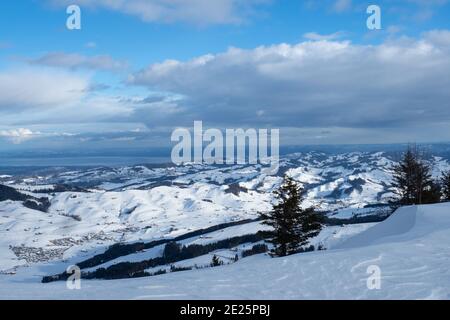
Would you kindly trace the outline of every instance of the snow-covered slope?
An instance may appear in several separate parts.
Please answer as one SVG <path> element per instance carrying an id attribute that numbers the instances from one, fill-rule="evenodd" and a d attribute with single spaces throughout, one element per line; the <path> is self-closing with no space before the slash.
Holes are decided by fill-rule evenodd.
<path id="1" fill-rule="evenodd" d="M 282 158 L 280 173 L 276 176 L 267 176 L 261 173 L 257 165 L 212 166 L 208 165 L 164 166 L 142 165 L 113 168 L 108 167 L 79 169 L 50 168 L 24 175 L 5 174 L 0 176 L 0 183 L 7 185 L 30 197 L 50 199 L 50 206 L 46 212 L 39 211 L 24 207 L 20 201 L 0 201 L 0 272 L 9 272 L 15 267 L 48 260 L 69 259 L 76 256 L 81 258 L 103 251 L 109 245 L 119 242 L 147 241 L 164 237 L 172 237 L 195 230 L 226 222 L 256 218 L 259 212 L 269 210 L 272 202 L 272 192 L 281 182 L 283 173 L 287 173 L 303 184 L 307 190 L 305 206 L 313 205 L 326 212 L 333 218 L 348 218 L 386 212 L 376 206 L 389 198 L 392 192 L 390 185 L 392 157 L 387 154 L 378 152 L 358 152 L 335 154 L 308 152 L 288 155 Z M 436 176 L 449 167 L 448 161 L 440 157 L 432 157 Z"/>
<path id="2" fill-rule="evenodd" d="M 14 201 L 0 201 L 0 271 L 7 271 L 17 266 L 54 259 L 67 259 L 74 256 L 85 256 L 94 252 L 104 250 L 106 246 L 119 242 L 147 241 L 167 237 L 172 237 L 192 231 L 224 223 L 258 217 L 258 212 L 270 209 L 269 195 L 250 191 L 237 196 L 206 184 L 195 184 L 188 188 L 174 187 L 159 187 L 148 190 L 128 190 L 120 192 L 98 192 L 88 193 L 68 192 L 58 193 L 51 198 L 51 205 L 47 213 L 26 208 L 20 202 Z"/>
<path id="3" fill-rule="evenodd" d="M 399 242 L 417 239 L 427 235 L 441 231 L 450 231 L 450 204 L 436 204 L 425 206 L 413 206 L 403 207 L 398 210 L 386 220 L 378 224 L 366 231 L 353 237 L 339 246 L 339 248 L 347 248 L 362 247 L 379 244 L 393 242 Z M 447 245 L 450 247 L 450 241 Z"/>
<path id="4" fill-rule="evenodd" d="M 56 168 L 43 169 L 33 174 L 16 176 L 4 175 L 0 182 L 11 186 L 26 192 L 38 192 L 51 191 L 53 187 L 60 192 L 63 184 L 66 191 L 77 191 L 73 188 L 82 188 L 103 191 L 148 190 L 158 188 L 163 192 L 173 189 L 206 186 L 209 193 L 225 191 L 236 194 L 245 193 L 249 190 L 261 193 L 270 192 L 280 184 L 282 174 L 287 173 L 303 184 L 308 191 L 307 199 L 310 204 L 319 205 L 322 210 L 335 210 L 345 208 L 361 208 L 366 205 L 383 202 L 392 195 L 391 183 L 391 170 L 395 157 L 387 153 L 377 152 L 356 152 L 337 154 L 330 154 L 319 152 L 287 154 L 280 161 L 280 169 L 277 176 L 268 176 L 261 173 L 260 165 L 229 165 L 221 166 L 190 164 L 181 166 L 167 165 L 140 165 L 114 168 L 104 167 L 73 170 L 73 169 Z M 444 171 L 450 168 L 448 160 L 435 156 L 429 159 L 434 169 L 433 174 L 437 177 Z"/>
<path id="5" fill-rule="evenodd" d="M 265 255 L 259 255 L 244 259 L 233 264 L 220 267 L 174 273 L 146 278 L 105 281 L 83 281 L 81 290 L 67 290 L 64 282 L 57 282 L 43 285 L 34 280 L 32 275 L 40 272 L 36 269 L 25 269 L 16 275 L 19 279 L 10 276 L 0 275 L 0 297 L 7 298 L 106 299 L 361 299 L 450 299 L 450 203 L 425 206 L 402 208 L 386 220 L 363 232 L 334 249 L 300 254 L 282 258 L 271 258 Z M 375 289 L 366 285 L 371 265 L 380 269 L 381 288 Z"/>

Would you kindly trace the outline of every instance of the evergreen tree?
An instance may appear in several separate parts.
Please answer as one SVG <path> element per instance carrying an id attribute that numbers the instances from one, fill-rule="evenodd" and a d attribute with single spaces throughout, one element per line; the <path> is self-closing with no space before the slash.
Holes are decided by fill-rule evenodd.
<path id="1" fill-rule="evenodd" d="M 442 190 L 443 200 L 446 201 L 450 201 L 450 171 L 447 171 L 443 176 L 441 182 L 442 186 Z"/>
<path id="2" fill-rule="evenodd" d="M 223 265 L 223 262 L 215 255 L 213 255 L 212 260 L 210 265 L 211 267 L 215 267 Z"/>
<path id="3" fill-rule="evenodd" d="M 315 212 L 313 208 L 303 209 L 300 207 L 303 196 L 303 191 L 291 177 L 285 176 L 282 184 L 279 189 L 274 192 L 277 202 L 273 207 L 272 211 L 268 213 L 262 213 L 261 216 L 263 223 L 272 227 L 274 231 L 269 231 L 269 242 L 273 244 L 274 248 L 272 254 L 278 256 L 284 256 L 298 252 L 302 246 L 308 243 L 309 239 L 319 234 L 322 227 L 322 217 Z"/>
<path id="4" fill-rule="evenodd" d="M 399 205 L 405 205 L 422 204 L 439 202 L 440 198 L 440 189 L 439 184 L 433 181 L 431 173 L 431 168 L 422 158 L 421 153 L 415 145 L 410 145 L 407 149 L 399 163 L 393 167 L 393 187 L 396 189 L 397 197 L 394 202 Z"/>
<path id="5" fill-rule="evenodd" d="M 393 186 L 396 190 L 396 194 L 398 195 L 398 199 L 395 199 L 395 202 L 401 205 L 407 205 L 415 203 L 415 188 L 414 184 L 415 174 L 417 166 L 417 155 L 415 151 L 412 146 L 408 146 L 408 147 L 402 158 L 398 164 L 394 165 L 393 170 Z"/>

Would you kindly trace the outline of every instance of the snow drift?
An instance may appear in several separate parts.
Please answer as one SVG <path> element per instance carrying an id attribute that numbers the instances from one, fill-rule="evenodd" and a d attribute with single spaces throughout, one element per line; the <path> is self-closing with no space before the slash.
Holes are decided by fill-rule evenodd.
<path id="1" fill-rule="evenodd" d="M 436 204 L 425 206 L 409 206 L 400 208 L 386 220 L 359 234 L 351 238 L 335 248 L 350 248 L 367 246 L 377 244 L 392 242 L 411 240 L 422 237 L 427 234 L 441 230 L 450 229 L 450 204 Z"/>

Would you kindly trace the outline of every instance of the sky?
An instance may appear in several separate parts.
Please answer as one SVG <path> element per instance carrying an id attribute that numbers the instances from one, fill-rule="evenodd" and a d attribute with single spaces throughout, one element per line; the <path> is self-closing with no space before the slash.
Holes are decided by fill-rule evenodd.
<path id="1" fill-rule="evenodd" d="M 203 121 L 204 128 L 269 128 L 280 129 L 281 144 L 285 146 L 311 144 L 360 144 L 450 141 L 450 0 L 378 0 L 368 1 L 346 0 L 126 0 L 16 0 L 0 2 L 0 148 L 1 152 L 43 150 L 54 152 L 62 150 L 134 150 L 171 147 L 170 134 L 177 127 L 193 127 L 194 121 Z M 77 4 L 81 10 L 81 30 L 69 30 L 66 26 L 67 6 Z M 368 30 L 366 22 L 368 5 L 381 7 L 381 30 Z"/>

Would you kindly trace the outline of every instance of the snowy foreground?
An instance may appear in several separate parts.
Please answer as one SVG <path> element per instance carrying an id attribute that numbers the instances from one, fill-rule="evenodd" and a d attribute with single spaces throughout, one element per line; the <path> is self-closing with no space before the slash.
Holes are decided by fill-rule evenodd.
<path id="1" fill-rule="evenodd" d="M 241 260 L 236 263 L 219 267 L 188 271 L 137 279 L 81 281 L 82 290 L 68 290 L 64 281 L 41 285 L 39 276 L 43 271 L 48 272 L 53 267 L 44 265 L 22 269 L 15 275 L 0 275 L 0 299 L 7 299 L 450 299 L 450 203 L 426 206 L 401 208 L 388 219 L 352 237 L 329 250 L 298 254 L 284 258 L 270 258 L 266 255 L 258 255 Z M 369 289 L 367 285 L 368 269 L 374 266 L 378 267 L 381 272 L 381 289 Z"/>

